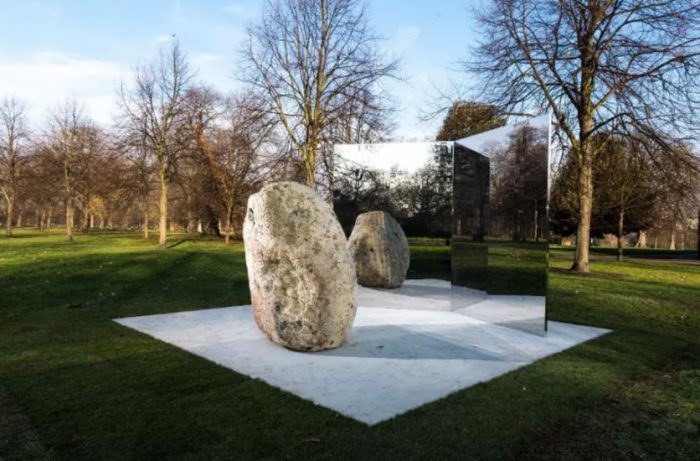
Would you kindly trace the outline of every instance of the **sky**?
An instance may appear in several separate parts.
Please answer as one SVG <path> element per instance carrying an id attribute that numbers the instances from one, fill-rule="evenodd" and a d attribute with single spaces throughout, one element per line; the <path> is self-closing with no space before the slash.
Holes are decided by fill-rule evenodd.
<path id="1" fill-rule="evenodd" d="M 262 15 L 263 0 L 66 0 L 60 1 L 0 0 L 0 97 L 15 96 L 26 102 L 31 125 L 40 128 L 50 109 L 67 97 L 75 97 L 83 102 L 88 112 L 98 123 L 110 125 L 116 110 L 116 89 L 121 80 L 129 84 L 135 64 L 155 58 L 160 47 L 166 46 L 173 35 L 177 37 L 200 81 L 226 92 L 241 87 L 235 78 L 236 52 L 245 36 L 245 27 Z M 433 140 L 440 121 L 424 122 L 419 119 L 423 108 L 438 94 L 436 88 L 449 88 L 453 82 L 466 78 L 456 70 L 476 41 L 473 20 L 473 0 L 368 0 L 368 15 L 371 26 L 385 39 L 380 46 L 387 54 L 401 59 L 400 80 L 386 82 L 385 86 L 397 109 L 395 139 L 410 140 Z"/>

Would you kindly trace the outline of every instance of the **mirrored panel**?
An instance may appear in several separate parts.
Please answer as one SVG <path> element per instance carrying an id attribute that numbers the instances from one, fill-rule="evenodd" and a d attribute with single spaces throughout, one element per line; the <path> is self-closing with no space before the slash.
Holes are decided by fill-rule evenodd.
<path id="1" fill-rule="evenodd" d="M 451 310 L 487 322 L 536 334 L 545 334 L 546 328 L 547 253 L 548 249 L 549 117 L 540 117 L 520 125 L 508 126 L 452 142 L 355 144 L 335 146 L 333 177 L 334 209 L 347 235 L 351 234 L 358 215 L 371 211 L 386 211 L 397 220 L 409 240 L 410 262 L 407 279 L 401 287 L 388 289 L 404 298 L 379 296 L 374 288 L 360 290 L 359 305 L 366 307 L 382 307 Z"/>
<path id="2" fill-rule="evenodd" d="M 546 330 L 546 298 L 548 263 L 548 208 L 550 131 L 549 117 L 544 116 L 519 125 L 503 127 L 456 141 L 454 147 L 452 238 L 452 273 L 453 309 L 475 318 L 536 334 L 543 334 Z"/>
<path id="3" fill-rule="evenodd" d="M 449 301 L 450 261 L 450 251 L 452 199 L 452 142 L 391 143 L 335 145 L 333 182 L 335 212 L 348 237 L 359 214 L 370 211 L 385 211 L 392 215 L 401 226 L 409 241 L 410 251 L 410 262 L 407 279 L 434 279 L 443 281 L 448 290 L 443 290 L 445 299 Z M 400 289 L 406 292 L 413 283 L 408 283 Z"/>

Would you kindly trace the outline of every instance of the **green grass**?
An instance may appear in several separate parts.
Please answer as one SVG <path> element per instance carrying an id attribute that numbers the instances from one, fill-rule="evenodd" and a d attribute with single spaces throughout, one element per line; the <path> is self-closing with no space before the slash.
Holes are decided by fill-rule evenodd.
<path id="1" fill-rule="evenodd" d="M 163 251 L 134 234 L 110 233 L 76 237 L 74 245 L 64 242 L 61 236 L 19 230 L 17 238 L 0 240 L 0 459 L 126 460 L 293 459 L 593 459 L 610 460 L 639 459 L 700 460 L 700 265 L 639 259 L 620 264 L 606 257 L 592 262 L 593 274 L 586 276 L 569 275 L 570 250 L 556 250 L 551 253 L 550 318 L 613 328 L 615 332 L 480 385 L 458 392 L 372 428 L 114 323 L 112 318 L 247 303 L 248 295 L 242 245 L 173 235 L 173 247 Z M 428 265 L 411 276 L 429 275 L 443 268 L 446 246 L 413 246 L 412 258 Z"/>

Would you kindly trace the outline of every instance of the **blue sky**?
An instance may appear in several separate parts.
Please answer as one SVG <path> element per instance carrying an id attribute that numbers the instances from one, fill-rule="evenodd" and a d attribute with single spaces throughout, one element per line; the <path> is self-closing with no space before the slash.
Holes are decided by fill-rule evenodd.
<path id="1" fill-rule="evenodd" d="M 261 15 L 262 0 L 132 0 L 110 1 L 68 0 L 60 1 L 0 0 L 0 96 L 15 95 L 27 102 L 32 123 L 37 126 L 45 119 L 47 110 L 69 95 L 82 99 L 93 118 L 108 125 L 115 110 L 115 89 L 121 78 L 129 81 L 132 68 L 138 61 L 151 59 L 173 33 L 178 37 L 194 68 L 198 69 L 198 79 L 225 91 L 232 90 L 238 85 L 233 76 L 236 62 L 236 50 L 245 35 L 245 25 Z M 467 0 L 369 0 L 369 19 L 376 31 L 387 39 L 383 45 L 385 50 L 402 60 L 401 73 L 405 80 L 386 84 L 398 108 L 396 137 L 404 139 L 429 139 L 435 135 L 437 122 L 425 123 L 418 120 L 421 106 L 435 93 L 433 86 L 446 87 L 451 79 L 463 77 L 453 71 L 476 40 L 471 9 L 474 2 Z"/>

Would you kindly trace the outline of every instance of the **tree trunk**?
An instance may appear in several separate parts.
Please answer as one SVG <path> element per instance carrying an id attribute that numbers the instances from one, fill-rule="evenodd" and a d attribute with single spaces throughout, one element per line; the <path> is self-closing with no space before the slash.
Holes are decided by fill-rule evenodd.
<path id="1" fill-rule="evenodd" d="M 84 235 L 85 234 L 89 233 L 89 210 L 86 208 L 83 209 L 81 231 Z"/>
<path id="2" fill-rule="evenodd" d="M 35 221 L 34 226 L 36 229 L 40 229 L 41 227 L 41 212 L 39 207 L 38 207 L 36 208 L 35 209 Z"/>
<path id="3" fill-rule="evenodd" d="M 52 223 L 53 211 L 53 207 L 49 207 L 47 214 L 46 229 L 50 229 Z"/>
<path id="4" fill-rule="evenodd" d="M 577 245 L 572 270 L 578 272 L 586 273 L 590 271 L 589 264 L 590 235 L 591 225 L 591 215 L 593 196 L 593 184 L 592 180 L 593 166 L 592 151 L 588 141 L 581 145 L 582 157 L 579 174 L 578 192 L 579 198 L 579 220 L 577 232 Z"/>
<path id="5" fill-rule="evenodd" d="M 226 207 L 225 236 L 225 243 L 227 246 L 230 242 L 230 237 L 232 229 L 232 221 L 233 207 L 230 205 Z"/>
<path id="6" fill-rule="evenodd" d="M 40 231 L 44 231 L 45 230 L 46 222 L 46 210 L 42 209 L 40 219 Z"/>
<path id="7" fill-rule="evenodd" d="M 165 247 L 167 241 L 168 207 L 168 186 L 167 179 L 164 171 L 161 171 L 160 184 L 161 188 L 159 208 L 159 244 L 161 247 Z"/>
<path id="8" fill-rule="evenodd" d="M 638 248 L 647 248 L 647 232 L 644 230 L 640 230 L 637 242 L 635 246 Z"/>
<path id="9" fill-rule="evenodd" d="M 6 202 L 7 214 L 6 218 L 5 237 L 12 237 L 12 227 L 13 223 L 12 221 L 13 215 L 14 201 L 6 197 Z"/>
<path id="10" fill-rule="evenodd" d="M 196 223 L 192 209 L 192 200 L 189 194 L 187 195 L 186 204 L 187 210 L 186 215 L 187 223 L 186 228 L 186 232 L 189 234 L 194 233 L 196 229 Z"/>
<path id="11" fill-rule="evenodd" d="M 536 199 L 535 201 L 534 222 L 534 238 L 536 243 L 540 242 L 539 241 L 538 228 L 538 218 L 539 220 L 538 213 L 538 203 Z"/>
<path id="12" fill-rule="evenodd" d="M 74 209 L 73 205 L 72 198 L 68 198 L 66 202 L 66 240 L 73 242 L 73 229 L 74 213 Z"/>
<path id="13" fill-rule="evenodd" d="M 617 239 L 617 261 L 622 263 L 623 259 L 623 243 L 624 221 L 624 211 L 620 211 L 618 220 Z"/>
<path id="14" fill-rule="evenodd" d="M 312 140 L 302 149 L 303 164 L 304 168 L 305 178 L 306 185 L 313 188 L 315 184 L 316 156 L 316 151 L 317 147 Z"/>
<path id="15" fill-rule="evenodd" d="M 685 236 L 686 232 L 685 229 L 681 232 L 681 236 L 680 249 L 681 251 L 685 250 Z"/>
<path id="16" fill-rule="evenodd" d="M 670 250 L 676 250 L 676 227 L 674 222 L 671 232 L 671 239 L 669 247 Z"/>
<path id="17" fill-rule="evenodd" d="M 144 212 L 143 230 L 144 236 L 143 238 L 147 240 L 149 239 L 149 216 L 148 212 Z"/>
<path id="18" fill-rule="evenodd" d="M 22 227 L 22 223 L 23 219 L 24 211 L 21 207 L 20 210 L 18 214 L 16 224 L 15 222 L 15 227 L 19 228 Z"/>

